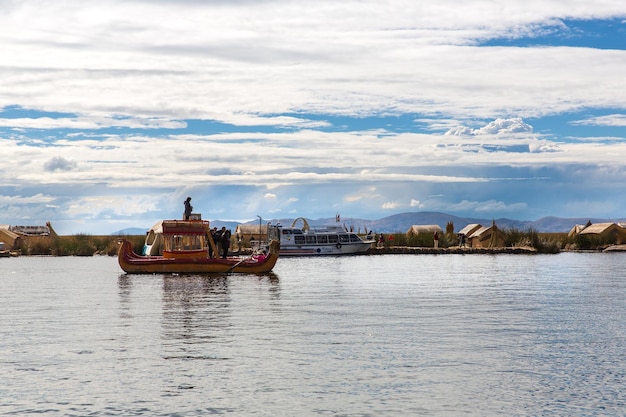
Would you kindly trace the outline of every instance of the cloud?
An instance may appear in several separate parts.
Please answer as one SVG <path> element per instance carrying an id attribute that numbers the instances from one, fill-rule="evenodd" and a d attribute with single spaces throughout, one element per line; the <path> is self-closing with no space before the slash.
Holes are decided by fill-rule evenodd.
<path id="1" fill-rule="evenodd" d="M 39 205 L 48 203 L 54 201 L 55 197 L 39 193 L 31 196 L 11 195 L 13 196 L 1 195 L 0 193 L 0 205 L 25 205 L 32 204 Z"/>
<path id="2" fill-rule="evenodd" d="M 625 143 L 619 129 L 611 129 L 612 137 L 579 126 L 624 128 L 624 51 L 613 48 L 550 45 L 549 32 L 567 30 L 565 18 L 577 20 L 624 17 L 620 2 L 579 2 L 575 6 L 558 0 L 507 3 L 505 9 L 486 2 L 439 1 L 434 7 L 399 0 L 319 1 L 308 4 L 279 0 L 257 1 L 78 1 L 46 2 L 26 0 L 8 3 L 0 16 L 2 55 L 0 85 L 0 144 L 4 153 L 0 166 L 0 195 L 54 195 L 53 199 L 36 208 L 18 199 L 9 203 L 12 213 L 36 219 L 91 219 L 85 224 L 91 227 L 99 215 L 111 222 L 163 214 L 179 216 L 181 195 L 207 196 L 208 215 L 244 218 L 281 209 L 304 215 L 338 209 L 376 216 L 382 210 L 417 209 L 437 203 L 443 209 L 526 213 L 533 205 L 531 192 L 519 192 L 520 182 L 533 181 L 555 186 L 545 192 L 565 201 L 594 188 L 566 188 L 581 172 L 623 191 Z M 410 200 L 413 195 L 429 196 L 444 186 L 450 207 L 440 199 Z M 576 121 L 561 130 L 549 123 L 565 113 Z M 140 197 L 126 209 L 125 198 L 132 193 Z M 524 47 L 502 45 L 524 38 Z"/>
<path id="3" fill-rule="evenodd" d="M 533 133 L 533 128 L 522 120 L 522 118 L 517 118 L 501 119 L 499 118 L 478 129 L 473 129 L 463 126 L 455 127 L 448 130 L 444 135 L 463 136 L 496 135 L 508 135 L 518 133 Z"/>
<path id="4" fill-rule="evenodd" d="M 384 210 L 393 210 L 399 207 L 400 205 L 400 203 L 395 201 L 389 201 L 391 202 L 386 202 L 382 204 L 381 208 Z"/>
<path id="5" fill-rule="evenodd" d="M 45 162 L 44 166 L 44 170 L 48 172 L 61 171 L 70 171 L 74 170 L 77 166 L 76 161 L 66 159 L 60 156 L 56 156 Z"/>
<path id="6" fill-rule="evenodd" d="M 626 114 L 610 114 L 612 115 L 599 116 L 571 122 L 573 125 L 594 126 L 601 126 L 626 127 Z"/>
<path id="7" fill-rule="evenodd" d="M 150 212 L 158 212 L 160 209 L 158 202 L 164 200 L 164 196 L 154 195 L 97 195 L 78 198 L 67 202 L 64 208 L 66 213 L 71 216 L 80 219 L 87 219 L 108 218 L 114 216 L 122 216 L 127 218 L 139 214 L 144 216 Z"/>
<path id="8" fill-rule="evenodd" d="M 180 129 L 188 126 L 185 122 L 162 119 L 115 118 L 113 117 L 81 117 L 71 118 L 61 117 L 57 118 L 49 117 L 40 117 L 36 118 L 0 118 L 0 127 L 8 127 L 16 129 L 59 129 L 92 130 L 114 128 L 151 129 Z"/>
<path id="9" fill-rule="evenodd" d="M 513 212 L 523 210 L 527 208 L 527 204 L 522 202 L 509 204 L 499 201 L 494 200 L 480 201 L 463 200 L 459 203 L 448 205 L 448 209 L 453 212 L 473 211 L 479 213 L 492 213 Z"/>
<path id="10" fill-rule="evenodd" d="M 544 142 L 536 141 L 529 144 L 529 150 L 531 153 L 552 152 L 562 152 L 562 148 L 559 144 Z"/>

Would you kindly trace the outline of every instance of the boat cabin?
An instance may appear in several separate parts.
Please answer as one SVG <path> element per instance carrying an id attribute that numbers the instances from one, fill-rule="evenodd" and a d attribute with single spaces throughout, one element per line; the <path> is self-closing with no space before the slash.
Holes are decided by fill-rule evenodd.
<path id="1" fill-rule="evenodd" d="M 342 226 L 329 226 L 310 229 L 312 228 L 283 227 L 279 224 L 273 227 L 269 225 L 268 234 L 269 239 L 277 240 L 287 245 L 332 245 L 354 243 L 361 243 L 364 241 L 355 233 L 346 231 Z"/>
<path id="2" fill-rule="evenodd" d="M 204 258 L 208 257 L 208 246 L 214 243 L 208 239 L 209 233 L 209 221 L 199 220 L 165 220 L 161 223 L 162 233 L 163 257 L 170 258 L 182 258 L 186 259 L 193 258 Z"/>

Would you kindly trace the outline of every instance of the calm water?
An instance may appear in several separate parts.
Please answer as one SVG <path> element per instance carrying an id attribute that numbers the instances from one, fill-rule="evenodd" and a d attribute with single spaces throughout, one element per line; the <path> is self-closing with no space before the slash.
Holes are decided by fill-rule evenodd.
<path id="1" fill-rule="evenodd" d="M 626 401 L 626 254 L 500 255 L 396 255 L 337 258 L 282 258 L 271 276 L 232 275 L 224 276 L 123 275 L 114 257 L 60 258 L 28 257 L 0 259 L 0 415 L 149 416 L 189 416 L 219 414 L 238 416 L 505 416 L 521 415 L 594 416 L 625 415 Z"/>

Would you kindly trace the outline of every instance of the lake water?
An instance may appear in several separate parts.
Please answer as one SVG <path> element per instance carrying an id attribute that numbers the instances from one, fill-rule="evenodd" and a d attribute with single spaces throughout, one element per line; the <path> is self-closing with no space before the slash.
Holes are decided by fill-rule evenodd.
<path id="1" fill-rule="evenodd" d="M 202 416 L 206 415 L 263 416 L 613 416 L 626 414 L 626 253 L 600 254 L 567 253 L 556 255 L 398 255 L 280 259 L 272 275 L 232 275 L 215 276 L 127 275 L 120 270 L 114 257 L 74 258 L 25 257 L 0 259 L 0 415 L 89 416 Z"/>

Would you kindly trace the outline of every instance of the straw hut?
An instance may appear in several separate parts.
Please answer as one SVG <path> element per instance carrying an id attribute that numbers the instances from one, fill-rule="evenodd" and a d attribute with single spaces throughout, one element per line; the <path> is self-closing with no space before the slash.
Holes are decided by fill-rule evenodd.
<path id="1" fill-rule="evenodd" d="M 588 221 L 587 223 L 583 225 L 579 224 L 574 225 L 570 230 L 568 234 L 568 237 L 572 237 L 579 234 L 586 228 L 592 225 L 591 221 Z"/>
<path id="2" fill-rule="evenodd" d="M 14 250 L 18 249 L 23 246 L 31 247 L 35 245 L 48 246 L 51 244 L 51 239 L 58 236 L 48 221 L 44 226 L 20 226 L 0 225 L 0 242 L 3 242 L 7 248 Z"/>
<path id="3" fill-rule="evenodd" d="M 462 229 L 457 233 L 460 235 L 462 234 L 468 237 L 481 228 L 482 228 L 482 224 L 468 224 Z"/>
<path id="4" fill-rule="evenodd" d="M 421 234 L 426 234 L 433 235 L 437 231 L 440 235 L 443 234 L 443 231 L 439 225 L 412 225 L 406 232 L 407 237 L 420 235 Z"/>
<path id="5" fill-rule="evenodd" d="M 0 225 L 0 242 L 2 242 L 6 248 L 15 249 L 19 248 L 21 245 L 21 235 L 10 230 L 11 226 L 7 225 Z"/>
<path id="6" fill-rule="evenodd" d="M 615 223 L 595 223 L 597 224 L 592 224 L 586 227 L 581 231 L 578 234 L 582 236 L 591 236 L 620 244 L 626 242 L 626 229 Z"/>
<path id="7" fill-rule="evenodd" d="M 488 248 L 505 247 L 505 234 L 498 228 L 494 221 L 490 227 L 482 226 L 475 230 L 470 234 L 466 235 L 471 247 L 482 248 Z"/>
<path id="8" fill-rule="evenodd" d="M 260 242 L 266 242 L 268 238 L 268 224 L 241 224 L 237 226 L 235 231 L 235 235 L 237 242 L 241 242 L 242 246 L 246 247 L 249 243 L 252 247 L 252 242 L 256 242 L 255 246 Z"/>

